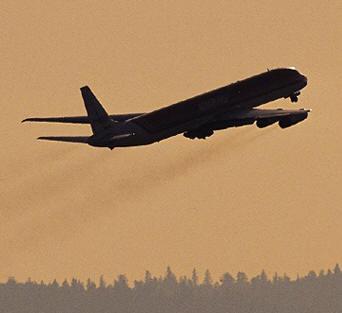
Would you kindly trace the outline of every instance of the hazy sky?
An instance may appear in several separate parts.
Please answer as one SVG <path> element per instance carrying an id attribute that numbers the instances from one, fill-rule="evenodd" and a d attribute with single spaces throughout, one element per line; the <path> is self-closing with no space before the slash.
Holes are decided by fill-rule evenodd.
<path id="1" fill-rule="evenodd" d="M 75 276 L 96 278 L 103 273 L 108 280 L 120 273 L 126 273 L 130 279 L 141 278 L 147 268 L 159 276 L 169 264 L 177 274 L 190 274 L 194 266 L 202 273 L 208 267 L 215 278 L 225 271 L 244 271 L 252 276 L 264 269 L 270 273 L 305 274 L 308 270 L 332 267 L 337 262 L 342 262 L 342 163 L 341 159 L 342 147 L 342 84 L 342 1 L 64 1 L 3 1 L 0 5 L 0 84 L 2 108 L 0 130 L 2 141 L 0 153 L 0 282 L 12 274 L 22 281 L 28 277 L 47 280 Z M 110 113 L 141 112 L 164 106 L 271 68 L 294 65 L 310 79 L 297 105 L 281 99 L 265 107 L 312 108 L 314 112 L 302 123 L 285 131 L 276 126 L 260 130 L 256 126 L 220 131 L 205 141 L 192 141 L 180 136 L 150 146 L 126 149 L 96 149 L 88 146 L 36 141 L 38 135 L 90 135 L 89 126 L 34 124 L 19 125 L 22 119 L 29 116 L 81 115 L 85 113 L 79 88 L 88 83 Z"/>

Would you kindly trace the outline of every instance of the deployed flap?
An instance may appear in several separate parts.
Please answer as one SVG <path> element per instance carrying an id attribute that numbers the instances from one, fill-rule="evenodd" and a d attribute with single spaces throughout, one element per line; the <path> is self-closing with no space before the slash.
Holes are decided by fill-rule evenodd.
<path id="1" fill-rule="evenodd" d="M 287 116 L 303 115 L 307 115 L 311 110 L 307 109 L 292 110 L 278 109 L 253 109 L 249 110 L 243 111 L 230 112 L 219 118 L 223 120 L 238 119 L 255 119 L 255 120 L 259 119 L 277 117 L 279 118 Z"/>
<path id="2" fill-rule="evenodd" d="M 85 86 L 80 89 L 81 91 L 84 102 L 89 119 L 94 135 L 103 132 L 111 126 L 111 120 L 107 113 L 102 106 L 98 100 L 92 92 L 88 86 Z"/>
<path id="3" fill-rule="evenodd" d="M 269 126 L 279 121 L 279 126 L 282 128 L 286 128 L 296 124 L 306 119 L 310 110 L 301 109 L 299 110 L 290 110 L 278 109 L 274 110 L 270 109 L 271 110 L 263 109 L 252 109 L 248 113 L 244 115 L 248 118 L 256 120 L 257 127 L 262 128 Z"/>
<path id="4" fill-rule="evenodd" d="M 188 129 L 184 134 L 184 136 L 191 139 L 198 138 L 202 139 L 212 135 L 214 131 L 228 128 L 254 124 L 256 120 L 258 128 L 263 128 L 278 122 L 281 128 L 285 128 L 294 125 L 307 118 L 308 114 L 311 110 L 304 109 L 296 110 L 272 109 L 253 109 L 249 110 L 228 112 L 217 117 L 213 120 L 194 129 Z"/>

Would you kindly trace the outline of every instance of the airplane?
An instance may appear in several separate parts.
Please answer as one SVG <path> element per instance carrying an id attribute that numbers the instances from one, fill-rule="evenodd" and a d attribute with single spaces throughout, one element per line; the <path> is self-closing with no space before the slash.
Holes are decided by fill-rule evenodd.
<path id="1" fill-rule="evenodd" d="M 136 146 L 152 144 L 182 133 L 186 138 L 195 139 L 204 139 L 214 134 L 215 131 L 233 127 L 237 127 L 256 123 L 257 127 L 263 128 L 278 122 L 280 128 L 286 128 L 294 125 L 306 119 L 311 110 L 307 109 L 292 110 L 276 109 L 257 109 L 256 107 L 281 98 L 288 98 L 293 102 L 297 102 L 301 91 L 307 84 L 307 78 L 294 68 L 276 68 L 248 78 L 176 103 L 147 113 L 137 113 L 109 115 L 88 86 L 80 88 L 88 116 L 49 117 L 35 117 L 25 119 L 21 122 L 52 122 L 86 124 L 90 124 L 93 134 L 89 136 L 43 136 L 36 139 L 64 142 L 87 144 L 94 147 L 105 147 L 110 148 Z"/>

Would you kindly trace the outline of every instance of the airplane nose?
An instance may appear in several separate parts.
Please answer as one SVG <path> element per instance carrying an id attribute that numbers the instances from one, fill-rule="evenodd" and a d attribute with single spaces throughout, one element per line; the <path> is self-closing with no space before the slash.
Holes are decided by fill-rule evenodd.
<path id="1" fill-rule="evenodd" d="M 308 81 L 307 77 L 303 75 L 301 75 L 301 79 L 305 87 L 307 85 L 307 81 Z"/>

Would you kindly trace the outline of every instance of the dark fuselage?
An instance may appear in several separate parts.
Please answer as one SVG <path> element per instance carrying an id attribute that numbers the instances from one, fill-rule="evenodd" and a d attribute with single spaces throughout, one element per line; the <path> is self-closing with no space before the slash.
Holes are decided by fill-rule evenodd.
<path id="1" fill-rule="evenodd" d="M 255 107 L 280 98 L 287 97 L 306 86 L 307 81 L 306 77 L 300 74 L 295 70 L 286 68 L 273 70 L 254 76 L 186 100 L 135 118 L 135 122 L 145 128 L 150 132 L 155 133 L 174 127 L 200 117 L 209 115 L 213 113 L 216 114 L 237 109 L 246 109 Z"/>
<path id="2" fill-rule="evenodd" d="M 131 118 L 124 123 L 127 125 L 122 125 L 122 132 L 129 130 L 135 135 L 125 138 L 121 138 L 113 139 L 112 146 L 121 146 L 142 145 L 156 142 L 186 131 L 200 127 L 203 125 L 220 120 L 222 116 L 228 117 L 230 112 L 234 112 L 238 110 L 247 110 L 277 99 L 290 97 L 306 86 L 307 82 L 307 78 L 296 70 L 291 68 L 279 68 L 262 73 L 251 77 L 217 89 L 163 108 Z"/>

